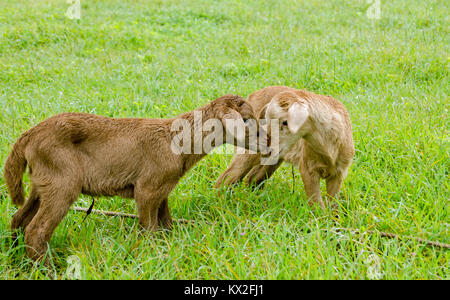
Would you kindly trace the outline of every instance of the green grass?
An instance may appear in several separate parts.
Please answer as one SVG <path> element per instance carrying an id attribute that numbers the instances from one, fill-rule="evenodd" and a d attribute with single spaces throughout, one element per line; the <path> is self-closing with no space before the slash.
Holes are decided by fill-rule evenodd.
<path id="1" fill-rule="evenodd" d="M 244 185 L 228 190 L 213 190 L 214 181 L 226 167 L 232 156 L 215 154 L 207 156 L 184 177 L 168 199 L 174 217 L 196 220 L 196 225 L 178 225 L 170 232 L 160 232 L 154 236 L 139 234 L 136 220 L 92 215 L 82 224 L 83 214 L 70 212 L 54 233 L 50 247 L 55 269 L 52 274 L 58 278 L 66 278 L 67 258 L 75 254 L 81 261 L 81 277 L 88 279 L 236 279 L 370 279 L 373 255 L 378 256 L 380 279 L 449 279 L 449 251 L 425 246 L 413 240 L 385 239 L 376 234 L 335 233 L 332 228 L 343 227 L 393 232 L 403 236 L 414 236 L 449 243 L 449 61 L 449 10 L 447 0 L 381 1 L 381 19 L 374 20 L 366 18 L 366 0 L 338 1 L 209 1 L 92 1 L 82 0 L 81 20 L 71 20 L 63 16 L 69 5 L 64 1 L 0 1 L 0 154 L 1 168 L 14 142 L 22 132 L 58 112 L 77 111 L 117 117 L 170 117 L 195 108 L 223 94 L 234 93 L 245 96 L 265 86 L 282 84 L 334 96 L 342 101 L 351 115 L 356 151 L 356 157 L 342 189 L 339 203 L 340 219 L 333 219 L 308 207 L 304 190 L 296 170 L 296 193 L 291 194 L 290 166 L 285 165 L 268 181 L 264 190 L 253 191 Z M 9 222 L 16 209 L 11 203 L 2 177 L 0 183 L 0 279 L 49 278 L 46 269 L 31 262 L 26 256 L 22 237 L 17 249 L 9 246 Z M 95 208 L 135 213 L 135 202 L 117 197 L 99 199 Z M 90 198 L 82 195 L 76 205 L 88 207 Z"/>

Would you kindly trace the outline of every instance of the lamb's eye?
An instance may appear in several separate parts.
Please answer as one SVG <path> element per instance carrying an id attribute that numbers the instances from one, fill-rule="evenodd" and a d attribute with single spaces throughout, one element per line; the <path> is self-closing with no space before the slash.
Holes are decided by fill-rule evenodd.
<path id="1" fill-rule="evenodd" d="M 288 124 L 287 120 L 283 121 L 282 124 L 283 126 L 287 126 Z"/>

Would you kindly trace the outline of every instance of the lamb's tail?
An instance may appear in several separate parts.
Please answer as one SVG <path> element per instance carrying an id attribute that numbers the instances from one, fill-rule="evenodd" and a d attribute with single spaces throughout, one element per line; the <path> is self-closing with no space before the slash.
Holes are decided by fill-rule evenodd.
<path id="1" fill-rule="evenodd" d="M 27 165 L 27 161 L 25 157 L 24 153 L 28 138 L 25 136 L 21 136 L 12 147 L 12 150 L 7 159 L 5 163 L 4 170 L 4 176 L 7 187 L 11 198 L 14 205 L 19 206 L 23 205 L 25 200 L 24 195 L 23 184 L 22 179 Z"/>

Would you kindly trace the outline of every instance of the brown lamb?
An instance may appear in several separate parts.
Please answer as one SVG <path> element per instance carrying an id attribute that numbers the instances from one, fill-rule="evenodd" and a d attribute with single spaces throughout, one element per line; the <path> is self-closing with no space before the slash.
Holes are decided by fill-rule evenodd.
<path id="1" fill-rule="evenodd" d="M 183 175 L 207 153 L 193 154 L 176 154 L 171 149 L 171 141 L 177 133 L 171 130 L 172 123 L 181 118 L 187 120 L 193 129 L 194 113 L 201 114 L 203 123 L 211 118 L 219 120 L 226 132 L 226 119 L 255 119 L 252 107 L 243 98 L 233 95 L 225 95 L 200 108 L 171 119 L 111 118 L 82 113 L 64 113 L 49 118 L 22 134 L 14 145 L 4 167 L 5 181 L 13 203 L 21 207 L 14 215 L 11 222 L 13 233 L 19 228 L 25 228 L 25 240 L 28 255 L 33 259 L 37 260 L 45 254 L 53 232 L 81 193 L 96 196 L 118 196 L 135 199 L 140 223 L 144 228 L 153 231 L 157 230 L 160 222 L 164 228 L 171 228 L 172 222 L 168 204 L 168 196 Z M 25 205 L 22 181 L 22 176 L 28 164 L 31 183 L 31 190 Z M 249 135 L 246 129 L 246 142 Z M 208 131 L 201 134 L 206 137 Z M 235 135 L 234 144 L 238 142 Z"/>
<path id="2" fill-rule="evenodd" d="M 355 152 L 349 115 L 344 106 L 337 100 L 331 97 L 317 94 L 304 90 L 300 90 L 284 86 L 270 86 L 255 92 L 247 98 L 259 119 L 271 120 L 279 120 L 278 125 L 279 139 L 277 156 L 280 158 L 277 163 L 270 165 L 261 165 L 261 154 L 236 154 L 225 172 L 221 174 L 216 183 L 216 187 L 223 185 L 230 185 L 240 181 L 247 175 L 246 182 L 253 185 L 261 184 L 274 173 L 283 161 L 288 161 L 299 168 L 307 196 L 311 200 L 310 204 L 317 203 L 323 208 L 325 207 L 320 190 L 320 179 L 326 179 L 327 197 L 329 201 L 336 198 L 345 177 L 351 164 Z M 274 145 L 271 145 L 270 150 L 273 156 Z M 270 139 L 270 126 L 266 129 Z"/>

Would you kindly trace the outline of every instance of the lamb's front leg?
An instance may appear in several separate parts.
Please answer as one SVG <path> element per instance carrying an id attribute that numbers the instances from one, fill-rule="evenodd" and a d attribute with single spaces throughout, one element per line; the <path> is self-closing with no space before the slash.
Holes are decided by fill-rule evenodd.
<path id="1" fill-rule="evenodd" d="M 215 187 L 217 188 L 222 185 L 229 186 L 241 181 L 254 166 L 258 166 L 260 158 L 260 154 L 252 154 L 246 153 L 244 154 L 235 154 L 229 166 L 219 177 L 216 182 Z"/>
<path id="2" fill-rule="evenodd" d="M 140 224 L 144 228 L 152 232 L 158 231 L 159 227 L 159 217 L 160 207 L 162 207 L 162 211 L 167 225 L 167 219 L 170 218 L 170 214 L 168 211 L 167 197 L 171 190 L 173 189 L 174 185 L 170 184 L 165 184 L 156 188 L 152 185 L 138 184 L 135 190 L 135 196 Z"/>
<path id="3" fill-rule="evenodd" d="M 252 168 L 248 174 L 246 181 L 248 185 L 257 186 L 261 184 L 265 180 L 269 179 L 282 163 L 284 159 L 279 159 L 279 161 L 274 165 L 257 165 Z"/>
<path id="4" fill-rule="evenodd" d="M 326 208 L 322 199 L 320 187 L 320 177 L 319 173 L 315 170 L 311 170 L 305 163 L 301 161 L 299 165 L 299 168 L 307 197 L 308 197 L 309 203 L 312 207 L 315 203 L 319 204 L 322 209 Z"/>

